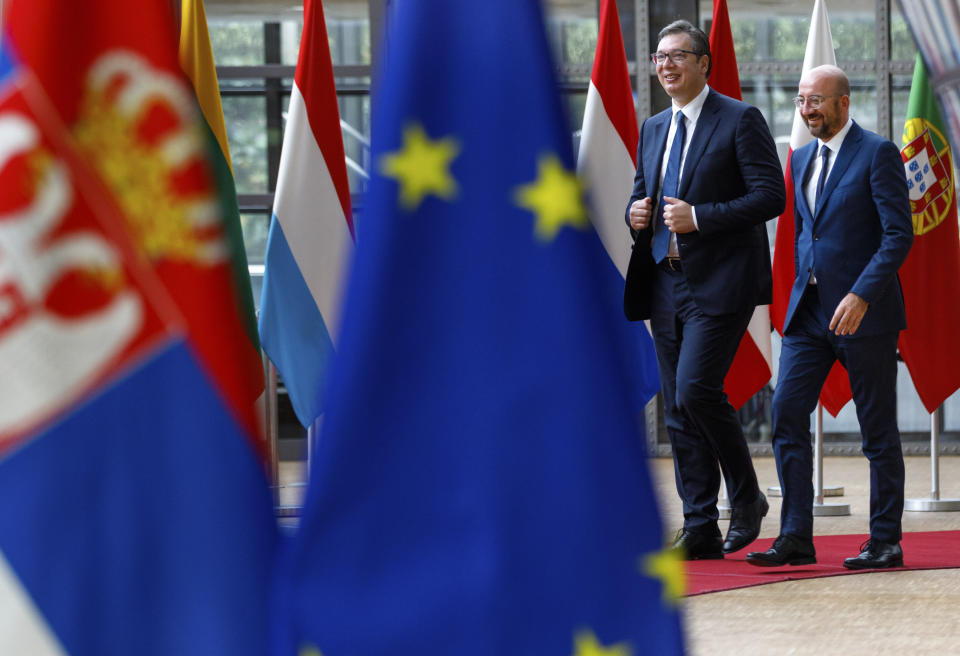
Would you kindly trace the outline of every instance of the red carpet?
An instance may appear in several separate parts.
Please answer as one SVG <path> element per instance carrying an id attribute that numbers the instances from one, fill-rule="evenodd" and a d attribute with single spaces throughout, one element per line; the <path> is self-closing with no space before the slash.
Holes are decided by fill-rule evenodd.
<path id="1" fill-rule="evenodd" d="M 772 544 L 773 538 L 759 539 L 744 549 L 727 556 L 722 560 L 701 560 L 687 562 L 687 596 L 734 589 L 783 581 L 871 572 L 955 568 L 960 567 L 960 531 L 904 533 L 902 543 L 905 567 L 892 570 L 846 570 L 842 564 L 844 559 L 858 554 L 860 545 L 868 539 L 868 535 L 843 535 L 815 536 L 814 541 L 818 564 L 802 566 L 759 567 L 748 564 L 745 559 L 748 552 L 767 550 Z"/>

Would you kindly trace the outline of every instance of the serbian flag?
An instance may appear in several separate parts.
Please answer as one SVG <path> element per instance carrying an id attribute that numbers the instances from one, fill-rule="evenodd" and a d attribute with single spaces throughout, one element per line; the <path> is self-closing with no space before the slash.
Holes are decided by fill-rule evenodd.
<path id="1" fill-rule="evenodd" d="M 130 193 L 169 220 L 171 207 L 211 195 L 195 188 L 161 191 L 139 180 L 145 160 L 155 183 L 184 165 L 204 162 L 205 151 L 191 142 L 187 125 L 164 122 L 182 160 L 155 151 L 172 142 L 152 142 L 122 119 L 127 104 L 143 119 L 192 106 L 188 90 L 176 71 L 170 17 L 158 1 L 102 8 L 14 1 L 0 57 L 0 495 L 6 501 L 0 505 L 0 653 L 39 656 L 206 655 L 259 655 L 267 652 L 267 603 L 276 533 L 264 471 L 244 435 L 245 431 L 192 342 L 190 324 L 143 252 L 142 236 L 122 213 Z M 89 165 L 98 159 L 78 148 L 100 125 L 125 147 L 105 154 L 112 165 L 132 175 L 119 193 Z M 64 72 L 54 80 L 34 75 L 12 50 L 19 41 L 44 41 Z M 104 42 L 107 34 L 123 39 L 101 50 L 71 47 Z M 93 95 L 79 108 L 64 103 L 73 92 Z M 213 314 L 214 302 L 202 318 L 215 325 L 232 319 Z M 35 12 L 45 20 L 24 28 L 23 16 Z M 76 111 L 67 118 L 60 112 L 68 106 Z"/>
<path id="2" fill-rule="evenodd" d="M 299 421 L 308 428 L 321 413 L 326 371 L 336 343 L 338 299 L 344 267 L 351 251 L 353 228 L 349 189 L 330 52 L 321 0 L 305 0 L 303 30 L 282 149 L 277 187 L 267 247 L 259 326 L 263 348 L 280 373 Z"/>
<path id="3" fill-rule="evenodd" d="M 960 349 L 956 348 L 956 326 L 960 324 L 960 305 L 944 299 L 960 300 L 960 237 L 958 229 L 956 189 L 954 181 L 954 162 L 944 122 L 923 61 L 918 54 L 915 67 L 903 136 L 902 154 L 909 188 L 914 230 L 914 244 L 899 273 L 904 295 L 907 315 L 907 329 L 901 332 L 898 345 L 919 396 L 928 412 L 933 412 L 960 387 Z"/>
<path id="4" fill-rule="evenodd" d="M 593 223 L 611 261 L 605 273 L 608 283 L 607 306 L 624 332 L 630 364 L 631 387 L 635 408 L 638 412 L 660 388 L 653 342 L 645 324 L 625 322 L 622 317 L 622 292 L 632 244 L 630 233 L 624 222 L 624 206 L 636 172 L 634 159 L 638 147 L 639 133 L 620 24 L 615 0 L 603 0 L 600 7 L 598 43 L 586 103 L 577 164 L 578 173 L 585 182 L 592 201 Z"/>
<path id="5" fill-rule="evenodd" d="M 725 379 L 725 391 L 732 406 L 738 410 L 769 381 L 772 374 L 772 353 L 770 335 L 770 319 L 769 306 L 756 306 L 746 333 L 742 339 L 731 367 Z M 710 38 L 710 47 L 713 57 L 713 65 L 710 78 L 710 86 L 716 91 L 738 100 L 742 100 L 736 57 L 726 0 L 715 0 Z"/>
<path id="6" fill-rule="evenodd" d="M 14 0 L 6 4 L 6 25 L 26 66 L 31 68 L 76 142 L 78 148 L 118 201 L 134 241 L 155 269 L 188 323 L 191 345 L 255 447 L 263 450 L 255 404 L 263 388 L 263 375 L 255 344 L 245 327 L 235 271 L 235 256 L 210 159 L 209 133 L 198 116 L 197 99 L 178 62 L 175 31 L 170 3 L 160 0 L 132 3 L 116 0 L 66 4 L 52 0 Z"/>
<path id="7" fill-rule="evenodd" d="M 795 241 L 794 199 L 795 193 L 790 162 L 792 152 L 808 143 L 813 139 L 803 121 L 800 112 L 796 110 L 792 128 L 785 180 L 787 195 L 786 208 L 777 225 L 773 263 L 773 302 L 771 306 L 771 315 L 774 327 L 783 335 L 785 315 L 796 273 L 794 245 Z M 828 64 L 835 65 L 836 60 L 825 0 L 815 0 L 802 69 L 802 75 L 814 67 Z M 836 416 L 852 397 L 848 375 L 838 360 L 828 375 L 820 396 L 820 401 L 831 415 Z"/>

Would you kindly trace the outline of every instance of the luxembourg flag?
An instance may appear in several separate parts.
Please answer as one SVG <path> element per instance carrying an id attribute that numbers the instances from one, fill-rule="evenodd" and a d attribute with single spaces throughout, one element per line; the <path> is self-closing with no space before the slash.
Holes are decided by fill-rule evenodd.
<path id="1" fill-rule="evenodd" d="M 282 376 L 298 420 L 308 428 L 320 414 L 326 366 L 336 345 L 337 307 L 342 272 L 352 246 L 353 226 L 348 182 L 332 66 L 321 0 L 304 0 L 304 26 L 283 143 L 276 194 L 267 247 L 259 324 L 261 345 Z"/>
<path id="2" fill-rule="evenodd" d="M 794 188 L 790 160 L 794 151 L 810 142 L 813 138 L 806 127 L 798 109 L 793 121 L 785 179 L 787 202 L 784 214 L 779 217 L 777 228 L 773 264 L 773 302 L 771 306 L 771 314 L 774 326 L 782 336 L 785 316 L 795 275 L 794 252 L 795 229 L 794 206 Z M 802 69 L 803 75 L 816 66 L 837 64 L 826 6 L 823 0 L 815 0 Z M 831 370 L 821 392 L 820 402 L 835 417 L 852 397 L 848 375 L 838 360 Z"/>
<path id="3" fill-rule="evenodd" d="M 611 306 L 626 327 L 628 344 L 635 345 L 630 371 L 636 378 L 632 383 L 635 404 L 640 407 L 656 394 L 660 387 L 652 339 L 644 323 L 628 323 L 622 320 L 622 291 L 632 246 L 630 234 L 624 219 L 624 211 L 636 172 L 634 157 L 638 149 L 639 134 L 622 35 L 615 0 L 603 0 L 600 8 L 598 41 L 586 103 L 577 164 L 578 173 L 585 182 L 590 195 L 594 212 L 594 225 L 611 260 L 610 272 Z"/>

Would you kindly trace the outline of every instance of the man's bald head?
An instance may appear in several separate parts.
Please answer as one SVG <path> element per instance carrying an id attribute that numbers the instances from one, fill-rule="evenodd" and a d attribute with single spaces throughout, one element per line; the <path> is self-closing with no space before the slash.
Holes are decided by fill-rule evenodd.
<path id="1" fill-rule="evenodd" d="M 828 141 L 842 129 L 849 119 L 850 91 L 849 81 L 842 69 L 832 65 L 824 65 L 809 70 L 802 76 L 798 88 L 798 97 L 805 100 L 799 107 L 799 111 L 812 136 Z"/>

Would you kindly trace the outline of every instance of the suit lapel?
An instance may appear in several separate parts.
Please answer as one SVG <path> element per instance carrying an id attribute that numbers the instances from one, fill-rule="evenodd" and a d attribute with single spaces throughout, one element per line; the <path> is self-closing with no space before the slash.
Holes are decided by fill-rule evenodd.
<path id="1" fill-rule="evenodd" d="M 654 200 L 658 199 L 659 191 L 660 170 L 665 150 L 670 118 L 673 116 L 669 110 L 652 118 L 653 126 L 652 142 L 653 148 L 647 148 L 643 154 L 643 170 L 647 194 Z"/>
<path id="2" fill-rule="evenodd" d="M 846 170 L 854 159 L 861 146 L 862 134 L 862 129 L 854 122 L 843 141 L 835 162 L 831 170 L 814 213 L 814 219 L 819 218 L 820 211 L 839 182 Z"/>
<path id="3" fill-rule="evenodd" d="M 795 204 L 795 210 L 800 210 L 803 214 L 804 218 L 812 218 L 813 214 L 813 209 L 809 207 L 806 194 L 806 186 L 809 181 L 813 164 L 817 141 L 815 139 L 811 144 L 799 150 L 797 154 L 797 162 L 799 166 L 794 174 Z"/>
<path id="4" fill-rule="evenodd" d="M 718 107 L 716 100 L 717 92 L 711 89 L 708 94 L 696 123 L 696 127 L 687 152 L 685 156 L 681 178 L 678 187 L 678 197 L 683 198 L 686 194 L 698 164 L 709 141 L 719 122 Z"/>

